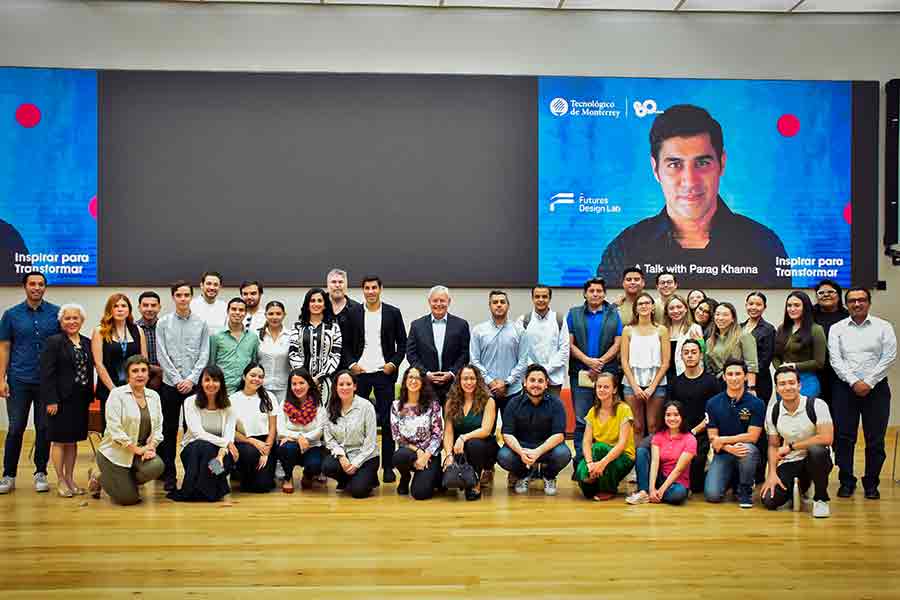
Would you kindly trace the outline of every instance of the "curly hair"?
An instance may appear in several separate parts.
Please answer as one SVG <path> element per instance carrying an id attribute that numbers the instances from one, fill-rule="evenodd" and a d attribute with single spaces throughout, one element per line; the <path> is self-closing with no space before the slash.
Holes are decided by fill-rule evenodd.
<path id="1" fill-rule="evenodd" d="M 474 393 L 474 398 L 471 410 L 472 414 L 479 414 L 483 412 L 490 398 L 487 386 L 482 374 L 473 364 L 467 364 L 461 368 L 448 393 L 445 405 L 445 420 L 449 422 L 455 421 L 461 418 L 465 401 L 465 393 L 461 386 L 461 380 L 463 372 L 468 369 L 474 372 L 476 379 L 476 387 Z"/>

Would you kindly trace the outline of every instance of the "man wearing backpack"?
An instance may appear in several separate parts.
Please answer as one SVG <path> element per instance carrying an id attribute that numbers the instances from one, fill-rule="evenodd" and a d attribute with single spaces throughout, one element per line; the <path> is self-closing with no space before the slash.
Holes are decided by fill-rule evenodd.
<path id="1" fill-rule="evenodd" d="M 774 510 L 785 504 L 792 495 L 794 478 L 797 479 L 801 493 L 805 493 L 812 483 L 814 490 L 812 515 L 817 518 L 826 518 L 830 516 L 829 497 L 827 490 L 829 475 L 833 467 L 828 447 L 833 443 L 833 424 L 827 404 L 822 399 L 801 396 L 798 372 L 792 367 L 781 367 L 775 371 L 775 384 L 781 400 L 770 403 L 767 412 L 765 426 L 768 437 L 768 475 L 760 493 L 762 501 L 766 508 Z"/>
<path id="2" fill-rule="evenodd" d="M 524 331 L 520 341 L 520 352 L 518 364 L 509 377 L 523 382 L 526 368 L 531 364 L 539 364 L 549 372 L 549 392 L 559 398 L 565 377 L 567 364 L 569 357 L 569 332 L 562 314 L 551 309 L 552 289 L 548 286 L 539 284 L 532 288 L 533 311 L 522 316 L 516 321 Z"/>

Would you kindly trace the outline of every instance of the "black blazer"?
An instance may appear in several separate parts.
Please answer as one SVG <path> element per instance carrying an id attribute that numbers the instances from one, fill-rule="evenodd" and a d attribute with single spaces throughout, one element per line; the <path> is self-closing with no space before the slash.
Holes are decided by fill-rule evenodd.
<path id="1" fill-rule="evenodd" d="M 40 376 L 40 388 L 41 400 L 44 405 L 63 403 L 71 399 L 76 390 L 75 381 L 74 349 L 65 332 L 48 337 L 41 357 Z M 88 368 L 88 382 L 93 396 L 94 364 L 91 349 L 91 340 L 84 335 L 80 335 L 81 347 L 85 351 Z"/>
<path id="2" fill-rule="evenodd" d="M 358 309 L 362 305 L 348 296 L 346 296 L 347 303 L 344 309 L 338 314 L 335 317 L 341 331 L 342 345 L 340 362 L 337 368 L 338 371 L 346 369 L 354 362 L 351 358 L 353 349 L 356 343 L 356 338 L 360 335 L 354 326 L 350 317 L 351 313 Z"/>
<path id="3" fill-rule="evenodd" d="M 416 367 L 424 373 L 435 371 L 444 371 L 456 373 L 470 361 L 470 332 L 468 323 L 464 319 L 448 313 L 444 345 L 441 351 L 442 369 L 438 364 L 438 351 L 435 346 L 431 320 L 432 316 L 428 314 L 414 321 L 411 325 L 406 346 L 406 357 L 411 367 Z"/>
<path id="4" fill-rule="evenodd" d="M 398 308 L 382 302 L 381 339 L 381 349 L 386 361 L 394 364 L 398 370 L 404 358 L 407 344 L 407 335 L 401 312 Z M 348 306 L 343 312 L 350 311 L 348 315 L 349 326 L 355 334 L 350 342 L 353 346 L 348 349 L 348 358 L 350 366 L 361 359 L 365 344 L 365 305 L 357 304 L 352 308 Z M 392 377 L 397 378 L 397 370 Z M 346 348 L 347 341 L 343 340 Z"/>

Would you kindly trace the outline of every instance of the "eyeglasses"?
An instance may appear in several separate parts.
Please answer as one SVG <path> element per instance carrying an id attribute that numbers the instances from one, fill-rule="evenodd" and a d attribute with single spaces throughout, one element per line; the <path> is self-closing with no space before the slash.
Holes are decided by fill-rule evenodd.
<path id="1" fill-rule="evenodd" d="M 820 290 L 815 294 L 819 297 L 825 297 L 829 296 L 836 295 L 837 292 L 834 290 L 826 290 L 822 289 L 824 290 Z"/>

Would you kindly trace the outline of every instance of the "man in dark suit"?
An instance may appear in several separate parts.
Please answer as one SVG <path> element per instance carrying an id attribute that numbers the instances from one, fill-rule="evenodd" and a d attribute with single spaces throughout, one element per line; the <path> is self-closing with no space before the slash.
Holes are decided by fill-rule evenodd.
<path id="1" fill-rule="evenodd" d="M 359 309 L 362 305 L 351 298 L 347 294 L 348 275 L 346 271 L 338 268 L 333 268 L 326 274 L 326 286 L 332 305 L 333 312 L 341 331 L 342 341 L 342 349 L 341 358 L 337 370 L 349 369 L 352 359 L 351 351 L 355 346 L 357 337 L 362 335 L 361 331 L 354 328 L 351 322 L 350 315 L 354 310 Z"/>
<path id="2" fill-rule="evenodd" d="M 366 305 L 348 306 L 346 310 L 349 327 L 357 333 L 345 347 L 350 346 L 347 352 L 349 368 L 357 378 L 357 395 L 367 399 L 374 388 L 377 419 L 382 433 L 382 447 L 381 456 L 384 482 L 389 483 L 395 481 L 392 460 L 395 449 L 390 423 L 391 404 L 394 400 L 394 389 L 400 365 L 403 361 L 407 338 L 401 312 L 397 307 L 381 302 L 382 282 L 378 276 L 367 276 L 361 282 Z"/>
<path id="3" fill-rule="evenodd" d="M 407 342 L 406 355 L 410 367 L 416 367 L 427 376 L 443 405 L 456 373 L 469 362 L 470 331 L 468 323 L 463 319 L 447 313 L 451 300 L 449 289 L 444 286 L 438 285 L 430 289 L 428 297 L 431 313 L 412 322 Z"/>

